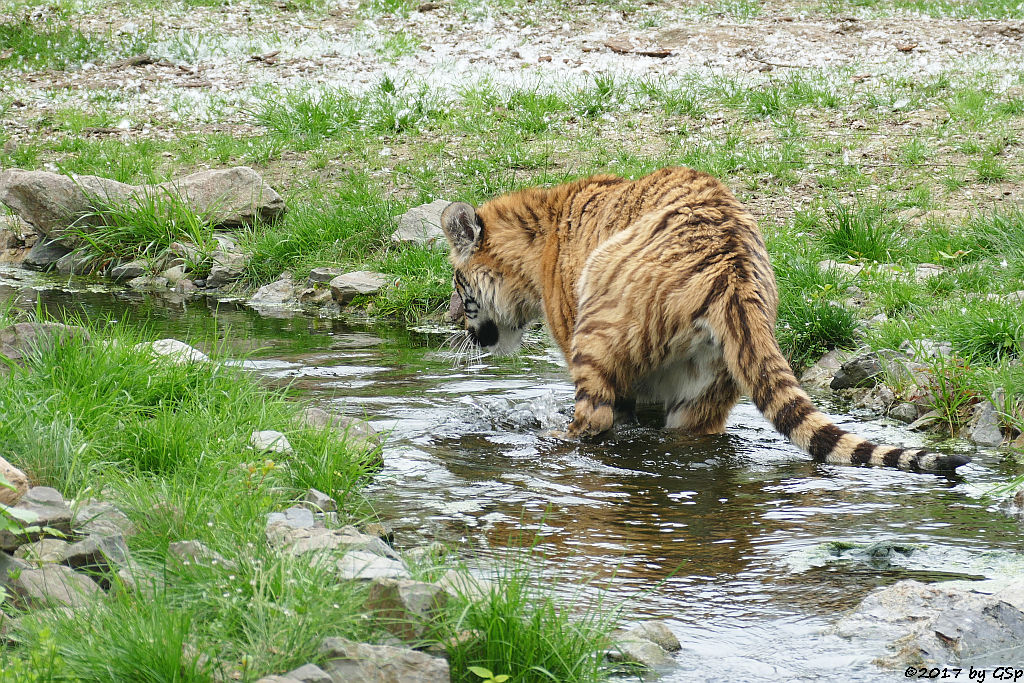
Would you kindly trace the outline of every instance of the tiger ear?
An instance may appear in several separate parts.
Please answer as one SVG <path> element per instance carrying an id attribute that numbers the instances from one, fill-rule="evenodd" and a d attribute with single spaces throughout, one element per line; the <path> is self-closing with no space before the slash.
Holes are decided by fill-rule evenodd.
<path id="1" fill-rule="evenodd" d="M 470 204 L 462 202 L 455 202 L 446 207 L 441 216 L 441 226 L 454 252 L 461 258 L 467 258 L 482 241 L 483 230 L 474 208 Z"/>

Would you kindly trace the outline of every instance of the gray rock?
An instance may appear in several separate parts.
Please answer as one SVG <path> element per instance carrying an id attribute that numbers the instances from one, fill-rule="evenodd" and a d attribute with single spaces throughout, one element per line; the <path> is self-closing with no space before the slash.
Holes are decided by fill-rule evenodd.
<path id="1" fill-rule="evenodd" d="M 287 675 L 271 675 L 269 676 L 263 677 L 257 680 L 256 683 L 303 683 L 299 680 Z M 328 677 L 327 681 L 331 681 L 330 677 Z"/>
<path id="2" fill-rule="evenodd" d="M 100 177 L 84 175 L 66 176 L 49 172 L 11 169 L 0 174 L 0 200 L 41 233 L 55 239 L 60 238 L 71 248 L 82 241 L 75 231 L 96 223 L 95 209 L 104 204 L 152 202 L 166 197 L 170 201 L 184 201 L 198 214 L 206 216 L 216 224 L 231 227 L 252 224 L 257 218 L 269 221 L 281 215 L 285 209 L 284 200 L 249 167 L 202 171 L 158 185 L 134 186 Z"/>
<path id="3" fill-rule="evenodd" d="M 127 286 L 133 289 L 141 291 L 164 290 L 169 289 L 170 283 L 166 278 L 156 275 L 144 275 L 132 279 L 127 282 Z"/>
<path id="4" fill-rule="evenodd" d="M 337 505 L 334 499 L 326 494 L 314 488 L 310 488 L 306 493 L 303 500 L 304 504 L 310 509 L 314 511 L 325 512 L 337 511 Z"/>
<path id="5" fill-rule="evenodd" d="M 615 662 L 624 662 L 638 664 L 649 669 L 662 670 L 670 668 L 676 665 L 675 660 L 659 645 L 649 640 L 637 638 L 618 640 L 612 648 L 606 654 L 608 659 Z"/>
<path id="6" fill-rule="evenodd" d="M 877 353 L 872 352 L 867 354 L 863 354 L 844 362 L 836 372 L 830 384 L 831 389 L 836 390 L 869 386 L 873 386 L 877 383 L 884 368 L 882 362 Z"/>
<path id="7" fill-rule="evenodd" d="M 681 645 L 678 639 L 663 621 L 651 620 L 643 622 L 633 628 L 616 631 L 612 637 L 617 640 L 641 639 L 653 642 L 667 652 L 675 652 L 681 650 Z"/>
<path id="8" fill-rule="evenodd" d="M 490 581 L 474 576 L 467 572 L 454 569 L 449 569 L 436 583 L 453 597 L 476 602 L 488 599 L 495 589 Z"/>
<path id="9" fill-rule="evenodd" d="M 372 614 L 380 626 L 403 641 L 411 642 L 421 640 L 426 634 L 431 622 L 446 605 L 449 597 L 447 592 L 438 585 L 419 581 L 384 578 L 372 580 L 363 608 Z"/>
<path id="10" fill-rule="evenodd" d="M 120 535 L 128 537 L 133 535 L 138 531 L 131 521 L 120 509 L 108 502 L 93 500 L 86 500 L 74 506 L 72 524 L 73 529 L 78 533 L 86 535 Z"/>
<path id="11" fill-rule="evenodd" d="M 54 538 L 44 538 L 37 541 L 25 544 L 17 548 L 14 553 L 14 557 L 25 560 L 34 565 L 39 565 L 49 563 L 60 563 L 63 559 L 65 550 L 70 544 L 66 541 Z"/>
<path id="12" fill-rule="evenodd" d="M 336 277 L 330 281 L 330 287 L 333 299 L 341 305 L 347 304 L 358 295 L 374 295 L 390 282 L 390 276 L 381 273 L 370 271 L 354 271 Z"/>
<path id="13" fill-rule="evenodd" d="M 305 507 L 297 506 L 293 506 L 282 512 L 272 512 L 267 515 L 267 527 L 276 525 L 280 525 L 290 529 L 310 529 L 318 526 L 316 518 L 312 511 Z"/>
<path id="14" fill-rule="evenodd" d="M 192 283 L 188 276 L 185 265 L 178 265 L 172 266 L 164 270 L 159 275 L 165 279 L 176 288 L 180 284 L 184 282 L 191 285 Z"/>
<path id="15" fill-rule="evenodd" d="M 398 243 L 410 243 L 423 246 L 438 247 L 447 247 L 447 239 L 441 227 L 441 215 L 451 202 L 439 199 L 429 203 L 412 208 L 399 217 L 399 227 L 391 236 L 392 241 Z"/>
<path id="16" fill-rule="evenodd" d="M 933 411 L 926 412 L 908 425 L 908 429 L 915 431 L 921 431 L 929 429 L 943 420 L 942 415 L 936 410 L 931 410 Z"/>
<path id="17" fill-rule="evenodd" d="M 306 664 L 284 675 L 301 683 L 333 683 L 332 678 L 321 668 L 313 664 Z"/>
<path id="18" fill-rule="evenodd" d="M 901 402 L 890 409 L 889 416 L 904 423 L 912 423 L 918 418 L 920 411 L 918 406 L 909 402 Z"/>
<path id="19" fill-rule="evenodd" d="M 916 266 L 914 274 L 915 280 L 919 282 L 925 281 L 931 278 L 946 272 L 946 268 L 935 264 L 924 263 Z"/>
<path id="20" fill-rule="evenodd" d="M 256 307 L 265 306 L 282 306 L 294 304 L 297 300 L 296 285 L 292 278 L 290 273 L 284 273 L 277 281 L 270 283 L 259 288 L 249 300 L 249 304 Z"/>
<path id="21" fill-rule="evenodd" d="M 86 275 L 91 273 L 96 269 L 96 265 L 90 255 L 78 253 L 77 250 L 64 255 L 54 263 L 54 267 L 57 273 L 64 275 Z"/>
<path id="22" fill-rule="evenodd" d="M 93 581 L 63 565 L 48 564 L 36 569 L 24 569 L 9 577 L 6 588 L 15 597 L 15 603 L 25 608 L 36 608 L 55 605 L 65 605 L 75 608 L 88 606 L 90 597 L 103 591 Z"/>
<path id="23" fill-rule="evenodd" d="M 333 297 L 330 288 L 322 287 L 313 287 L 302 289 L 298 295 L 298 301 L 302 304 L 318 306 L 322 306 L 333 303 Z"/>
<path id="24" fill-rule="evenodd" d="M 93 535 L 65 547 L 59 560 L 75 569 L 87 568 L 116 571 L 129 565 L 131 559 L 129 550 L 123 536 L 119 535 Z"/>
<path id="25" fill-rule="evenodd" d="M 236 245 L 222 236 L 218 236 L 220 247 L 213 252 L 211 256 L 213 263 L 209 274 L 206 279 L 206 287 L 211 288 L 217 288 L 232 283 L 240 278 L 251 259 L 250 255 L 241 253 Z"/>
<path id="26" fill-rule="evenodd" d="M 233 567 L 234 563 L 225 559 L 222 555 L 214 551 L 198 540 L 189 540 L 169 543 L 168 554 L 182 563 L 187 564 Z"/>
<path id="27" fill-rule="evenodd" d="M 819 270 L 823 272 L 833 271 L 837 271 L 843 274 L 855 277 L 863 271 L 864 267 L 860 265 L 846 263 L 842 263 L 832 260 L 824 260 L 818 263 Z"/>
<path id="28" fill-rule="evenodd" d="M 828 388 L 835 374 L 839 369 L 847 354 L 837 349 L 827 353 L 803 373 L 800 379 L 801 384 L 811 390 L 823 390 Z"/>
<path id="29" fill-rule="evenodd" d="M 291 555 L 298 556 L 328 552 L 340 555 L 352 551 L 367 553 L 397 561 L 400 559 L 397 553 L 381 539 L 358 531 L 355 527 L 345 526 L 338 529 L 328 529 L 321 527 L 311 527 L 297 528 L 278 523 L 268 523 L 266 533 L 268 542 L 271 546 Z"/>
<path id="30" fill-rule="evenodd" d="M 379 436 L 372 426 L 365 421 L 345 416 L 333 414 L 316 407 L 306 407 L 299 418 L 301 424 L 317 429 L 329 429 L 335 432 L 340 440 L 347 445 L 362 451 L 371 451 L 379 448 L 381 444 Z"/>
<path id="31" fill-rule="evenodd" d="M 146 275 L 149 271 L 149 263 L 144 260 L 134 260 L 113 266 L 109 272 L 108 277 L 118 282 L 126 282 Z"/>
<path id="32" fill-rule="evenodd" d="M 11 551 L 24 543 L 36 540 L 48 534 L 51 530 L 59 534 L 68 535 L 71 530 L 71 512 L 60 493 L 50 487 L 35 487 L 30 489 L 11 510 L 28 516 L 24 519 L 18 519 L 17 522 L 23 531 L 15 533 L 7 529 L 0 528 L 0 550 Z"/>
<path id="33" fill-rule="evenodd" d="M 54 240 L 40 239 L 26 254 L 22 262 L 23 267 L 32 270 L 45 271 L 49 270 L 63 257 L 70 253 L 72 249 Z"/>
<path id="34" fill-rule="evenodd" d="M 869 594 L 853 613 L 843 618 L 837 625 L 837 633 L 846 638 L 874 641 L 884 645 L 886 652 L 875 662 L 883 666 L 901 668 L 907 665 L 945 666 L 969 660 L 974 666 L 1020 660 L 1024 653 L 1024 614 L 1019 607 L 1005 600 L 1006 594 L 1011 592 L 1024 602 L 1024 584 L 1018 580 L 1001 595 L 990 595 L 972 590 L 973 586 L 965 587 L 959 582 L 924 584 L 911 580 L 905 580 Z"/>
<path id="35" fill-rule="evenodd" d="M 953 355 L 953 348 L 951 342 L 938 341 L 926 339 L 919 340 L 908 340 L 903 342 L 900 347 L 900 351 L 917 360 L 923 360 L 949 357 Z"/>
<path id="36" fill-rule="evenodd" d="M 331 677 L 333 683 L 450 683 L 449 663 L 443 658 L 431 656 L 414 650 L 381 645 L 370 645 L 333 637 L 325 639 L 321 645 L 319 654 L 326 662 L 323 668 Z"/>
<path id="37" fill-rule="evenodd" d="M 355 550 L 349 552 L 336 563 L 337 575 L 340 580 L 372 580 L 382 578 L 407 579 L 411 578 L 408 571 L 400 561 L 362 550 Z"/>
<path id="38" fill-rule="evenodd" d="M 173 339 L 163 339 L 150 342 L 141 342 L 132 348 L 138 351 L 147 351 L 155 356 L 165 358 L 173 363 L 182 364 L 197 362 L 206 362 L 210 360 L 205 354 L 183 342 Z"/>
<path id="39" fill-rule="evenodd" d="M 892 390 L 883 384 L 879 384 L 870 388 L 853 390 L 855 395 L 854 402 L 854 407 L 868 410 L 876 414 L 881 414 L 885 413 L 895 400 L 895 396 Z"/>
<path id="40" fill-rule="evenodd" d="M 321 284 L 325 284 L 337 277 L 345 273 L 344 269 L 335 267 L 319 267 L 311 270 L 308 277 L 308 281 L 310 285 Z"/>
<path id="41" fill-rule="evenodd" d="M 13 465 L 0 455 L 0 475 L 12 488 L 0 487 L 0 504 L 11 506 L 15 505 L 29 490 L 29 481 L 27 475 L 21 470 Z M 4 347 L 0 345 L 0 353 Z"/>
<path id="42" fill-rule="evenodd" d="M 968 438 L 978 445 L 994 447 L 1001 445 L 1004 439 L 997 412 L 991 401 L 985 401 L 975 406 L 971 420 L 965 431 Z"/>
<path id="43" fill-rule="evenodd" d="M 64 344 L 75 337 L 89 343 L 90 337 L 88 331 L 81 327 L 45 322 L 23 322 L 0 329 L 0 356 L 16 362 L 21 360 L 36 350 L 49 347 L 54 344 Z"/>
<path id="44" fill-rule="evenodd" d="M 250 441 L 250 446 L 259 453 L 277 453 L 285 455 L 293 453 L 293 450 L 287 438 L 283 433 L 272 430 L 257 431 L 252 433 Z"/>

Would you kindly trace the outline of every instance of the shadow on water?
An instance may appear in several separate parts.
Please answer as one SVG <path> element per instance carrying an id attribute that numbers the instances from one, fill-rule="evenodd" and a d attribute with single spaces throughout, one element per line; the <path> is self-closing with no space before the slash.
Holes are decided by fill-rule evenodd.
<path id="1" fill-rule="evenodd" d="M 390 432 L 383 469 L 367 495 L 406 547 L 437 538 L 485 558 L 527 538 L 551 558 L 550 571 L 574 587 L 584 580 L 630 600 L 632 613 L 666 618 L 686 645 L 681 668 L 663 681 L 708 680 L 726 672 L 738 680 L 816 680 L 826 669 L 849 680 L 888 680 L 868 663 L 872 656 L 824 631 L 873 588 L 910 577 L 925 581 L 1012 575 L 1022 570 L 1020 526 L 984 494 L 1019 470 L 994 454 L 978 454 L 961 481 L 889 470 L 816 466 L 779 436 L 748 402 L 735 409 L 725 435 L 695 438 L 658 429 L 649 413 L 597 443 L 566 442 L 546 435 L 567 423 L 573 394 L 555 353 L 539 340 L 517 358 L 459 367 L 442 348 L 447 331 L 284 314 L 264 317 L 230 302 L 169 300 L 108 292 L 62 292 L 23 282 L 5 283 L 0 272 L 0 300 L 16 296 L 22 307 L 39 306 L 52 314 L 146 325 L 155 337 L 174 336 L 207 350 L 217 345 L 267 378 L 337 411 L 368 417 L 378 429 Z M 919 435 L 842 415 L 837 421 L 868 437 L 896 443 L 920 443 Z"/>

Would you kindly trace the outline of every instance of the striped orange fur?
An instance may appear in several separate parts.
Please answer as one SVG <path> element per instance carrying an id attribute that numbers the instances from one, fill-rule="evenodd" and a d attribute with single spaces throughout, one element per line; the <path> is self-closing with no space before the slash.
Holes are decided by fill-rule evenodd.
<path id="1" fill-rule="evenodd" d="M 570 436 L 594 435 L 612 427 L 615 403 L 636 400 L 664 403 L 667 426 L 699 434 L 721 433 L 731 410 L 744 392 L 783 435 L 820 462 L 861 465 L 883 465 L 917 471 L 949 471 L 968 461 L 965 457 L 876 444 L 838 428 L 809 401 L 780 350 L 774 334 L 778 297 L 773 271 L 756 220 L 718 179 L 689 168 L 666 168 L 634 181 L 602 174 L 547 189 L 533 188 L 499 197 L 476 208 L 460 202 L 447 207 L 441 223 L 450 243 L 456 290 L 463 301 L 467 329 L 484 348 L 499 354 L 515 351 L 528 324 L 542 316 L 566 358 L 575 386 L 575 415 L 567 430 Z"/>

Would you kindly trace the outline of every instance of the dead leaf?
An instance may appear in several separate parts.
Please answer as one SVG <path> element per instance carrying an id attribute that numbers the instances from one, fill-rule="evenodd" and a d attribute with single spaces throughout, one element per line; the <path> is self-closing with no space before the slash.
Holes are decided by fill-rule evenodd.
<path id="1" fill-rule="evenodd" d="M 910 52 L 914 50 L 914 49 L 918 47 L 918 43 L 910 43 L 906 44 L 900 44 L 896 46 L 896 50 L 903 52 Z"/>

